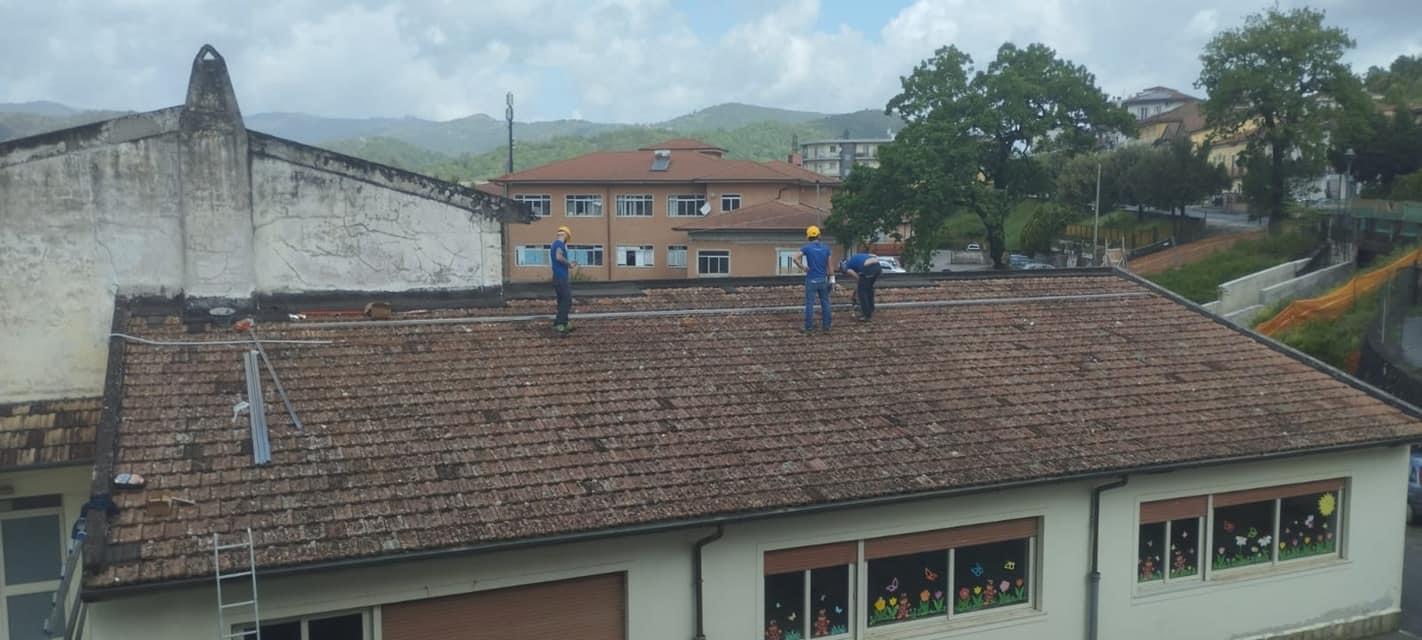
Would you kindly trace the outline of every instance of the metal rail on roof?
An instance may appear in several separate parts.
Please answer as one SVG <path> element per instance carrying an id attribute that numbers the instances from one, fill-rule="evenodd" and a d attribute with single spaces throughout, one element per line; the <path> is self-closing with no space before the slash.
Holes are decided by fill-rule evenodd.
<path id="1" fill-rule="evenodd" d="M 253 344 L 251 340 L 213 341 L 162 341 L 149 339 L 122 333 L 111 333 L 109 337 L 117 337 L 128 341 L 155 346 L 240 346 L 249 347 Z M 312 340 L 279 339 L 275 340 L 263 340 L 262 343 L 269 344 L 325 345 L 335 344 L 335 340 Z"/>
<path id="2" fill-rule="evenodd" d="M 253 458 L 256 465 L 264 465 L 271 463 L 271 453 L 263 394 L 261 390 L 260 375 L 259 352 L 253 349 L 243 353 L 243 361 L 248 399 Z"/>
<path id="3" fill-rule="evenodd" d="M 943 307 L 1087 300 L 1099 300 L 1150 297 L 1155 296 L 1153 292 L 1135 291 L 1128 292 L 947 300 L 878 303 L 875 308 L 900 308 Z M 434 318 L 320 322 L 304 323 L 300 326 L 313 329 L 391 326 L 448 325 L 519 322 L 550 319 L 554 314 L 528 314 L 522 315 Z M 782 305 L 776 306 L 702 308 L 576 313 L 570 317 L 577 319 L 600 319 L 716 315 L 740 315 L 804 310 L 802 305 Z M 851 305 L 835 305 L 844 308 Z"/>

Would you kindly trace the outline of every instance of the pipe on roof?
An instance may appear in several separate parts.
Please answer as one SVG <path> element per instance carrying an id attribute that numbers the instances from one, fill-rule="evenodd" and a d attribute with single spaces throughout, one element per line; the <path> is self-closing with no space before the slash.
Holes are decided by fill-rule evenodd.
<path id="1" fill-rule="evenodd" d="M 876 308 L 910 308 L 963 306 L 1083 300 L 1097 300 L 1148 297 L 1153 293 L 1139 291 L 1128 292 L 973 299 L 876 303 Z M 549 319 L 553 314 L 528 314 L 522 315 L 408 319 L 377 321 L 350 321 L 316 322 L 291 325 L 314 329 L 331 328 L 353 328 L 383 326 L 410 326 L 456 324 L 506 323 Z M 571 314 L 574 319 L 606 319 L 652 317 L 714 315 L 734 315 L 804 310 L 802 305 L 777 306 L 703 308 L 602 312 Z M 836 306 L 847 308 L 852 305 L 841 304 Z"/>
<path id="2" fill-rule="evenodd" d="M 1060 482 L 1084 481 L 1128 473 L 1156 473 L 1360 450 L 1413 444 L 1417 439 L 1409 437 L 1396 437 L 1387 440 L 1337 445 L 1308 449 L 1126 468 L 1110 469 L 964 487 L 952 487 L 916 493 L 883 495 L 834 502 L 794 506 L 760 511 L 703 517 L 687 520 L 654 522 L 604 529 L 563 533 L 534 538 L 488 542 L 458 547 L 414 551 L 402 554 L 339 559 L 305 564 L 265 568 L 262 574 L 270 578 L 323 571 L 370 567 L 405 562 L 551 546 L 557 544 L 587 542 L 625 536 L 666 533 L 700 527 L 744 523 L 785 516 L 833 512 L 849 509 L 873 507 L 1032 487 Z M 146 593 L 210 584 L 210 577 L 196 576 L 159 582 L 151 582 L 104 588 L 85 588 L 80 595 L 87 603 Z"/>
<path id="3" fill-rule="evenodd" d="M 255 340 L 211 341 L 161 341 L 144 338 L 121 333 L 111 333 L 109 338 L 120 338 L 132 342 L 155 346 L 241 346 L 248 347 L 252 345 Z M 273 344 L 329 345 L 337 342 L 333 340 L 299 340 L 280 339 L 276 340 L 264 340 L 259 343 Z"/>
<path id="4" fill-rule="evenodd" d="M 703 592 L 704 588 L 703 567 L 703 550 L 705 546 L 721 538 L 724 533 L 724 524 L 717 524 L 714 532 L 707 536 L 698 540 L 695 544 L 693 555 L 693 580 L 695 595 L 695 634 L 692 640 L 706 640 L 704 629 L 704 603 Z"/>

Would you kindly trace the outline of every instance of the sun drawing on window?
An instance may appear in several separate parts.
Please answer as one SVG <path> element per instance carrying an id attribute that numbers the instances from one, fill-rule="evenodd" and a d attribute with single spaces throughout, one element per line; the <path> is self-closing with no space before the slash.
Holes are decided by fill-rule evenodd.
<path id="1" fill-rule="evenodd" d="M 1332 493 L 1325 493 L 1319 498 L 1318 505 L 1319 512 L 1322 516 L 1327 517 L 1333 513 L 1336 507 L 1336 501 Z"/>

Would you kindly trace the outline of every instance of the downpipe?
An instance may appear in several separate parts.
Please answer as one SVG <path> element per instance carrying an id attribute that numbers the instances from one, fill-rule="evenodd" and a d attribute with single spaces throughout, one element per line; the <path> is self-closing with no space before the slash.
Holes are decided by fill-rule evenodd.
<path id="1" fill-rule="evenodd" d="M 693 558 L 693 577 L 695 597 L 695 634 L 692 640 L 706 640 L 704 629 L 703 573 L 702 569 L 703 561 L 702 555 L 704 547 L 722 537 L 724 533 L 724 526 L 718 524 L 714 533 L 700 539 L 695 543 Z"/>
<path id="2" fill-rule="evenodd" d="M 1092 494 L 1090 509 L 1091 530 L 1090 569 L 1088 582 L 1087 640 L 1098 640 L 1099 608 L 1101 573 L 1099 569 L 1100 507 L 1101 494 L 1107 491 L 1125 486 L 1129 480 L 1124 474 L 1116 481 L 1095 487 Z"/>

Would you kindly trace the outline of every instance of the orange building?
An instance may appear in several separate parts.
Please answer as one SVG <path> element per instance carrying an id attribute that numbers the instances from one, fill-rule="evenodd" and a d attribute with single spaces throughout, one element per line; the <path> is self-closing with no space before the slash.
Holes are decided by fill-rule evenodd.
<path id="1" fill-rule="evenodd" d="M 778 259 L 780 249 L 796 248 L 803 243 L 803 227 L 791 234 L 782 229 L 763 229 L 757 233 L 700 234 L 701 224 L 716 225 L 724 216 L 754 228 L 759 217 L 783 217 L 787 207 L 809 221 L 827 216 L 833 191 L 840 181 L 782 161 L 759 162 L 724 158 L 725 150 L 697 140 L 675 139 L 633 151 L 596 152 L 499 177 L 489 186 L 531 206 L 538 218 L 531 224 L 505 224 L 505 271 L 510 282 L 529 282 L 549 279 L 548 248 L 559 225 L 571 228 L 570 257 L 580 265 L 573 277 L 601 281 L 740 276 L 769 276 L 785 273 Z"/>

